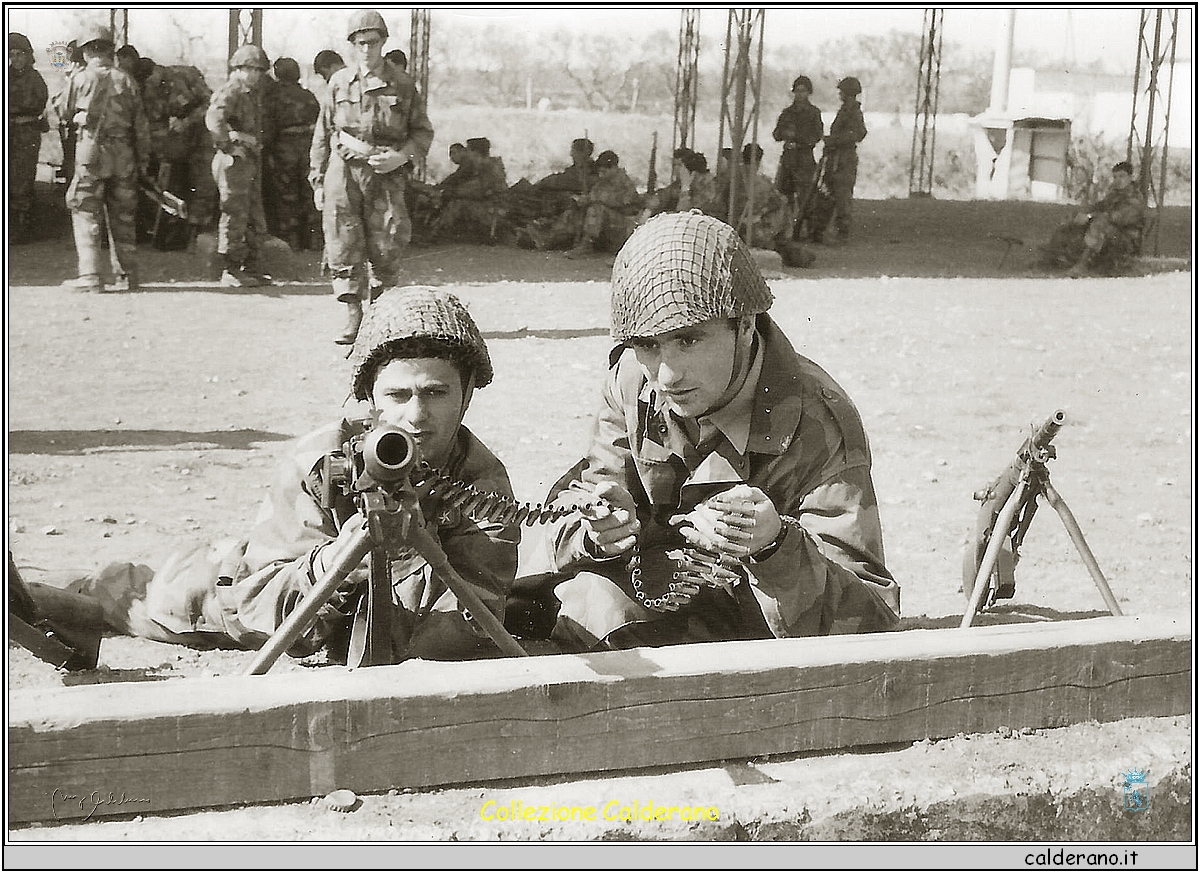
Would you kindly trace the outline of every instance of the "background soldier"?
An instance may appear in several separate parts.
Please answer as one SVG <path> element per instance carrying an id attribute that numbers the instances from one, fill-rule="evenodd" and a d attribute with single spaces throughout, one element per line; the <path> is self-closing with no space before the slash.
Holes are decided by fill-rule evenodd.
<path id="1" fill-rule="evenodd" d="M 867 135 L 860 104 L 857 97 L 862 91 L 860 81 L 854 77 L 846 77 L 838 83 L 837 87 L 842 103 L 825 139 L 825 177 L 830 193 L 834 199 L 834 210 L 832 221 L 836 229 L 838 241 L 845 242 L 849 239 L 853 189 L 856 181 L 858 161 L 856 147 Z M 813 241 L 820 242 L 825 228 L 819 227 L 814 230 Z"/>
<path id="2" fill-rule="evenodd" d="M 346 66 L 344 59 L 335 51 L 327 49 L 318 52 L 313 61 L 313 69 L 327 84 L 333 74 Z"/>
<path id="3" fill-rule="evenodd" d="M 794 221 L 793 237 L 798 237 L 800 226 L 816 171 L 813 149 L 822 140 L 824 128 L 820 110 L 809 101 L 813 91 L 811 81 L 807 76 L 798 76 L 792 85 L 793 103 L 782 110 L 773 131 L 773 138 L 783 144 L 775 185 L 789 201 Z"/>
<path id="4" fill-rule="evenodd" d="M 754 143 L 747 143 L 742 149 L 743 180 L 739 207 L 737 211 L 739 230 L 752 248 L 773 249 L 787 236 L 790 217 L 790 207 L 784 195 L 780 193 L 771 179 L 761 172 L 762 147 Z"/>
<path id="5" fill-rule="evenodd" d="M 403 167 L 426 154 L 435 134 L 425 111 L 425 103 L 412 78 L 383 58 L 382 47 L 389 33 L 382 16 L 370 9 L 352 13 L 345 29 L 357 63 L 333 74 L 316 123 L 310 154 L 310 179 L 317 207 L 322 209 L 326 250 L 335 298 L 347 305 L 347 324 L 335 343 L 352 344 L 363 316 L 363 303 L 369 299 L 369 278 L 363 260 L 369 261 L 375 278 L 385 287 L 397 284 L 402 255 L 411 238 L 412 228 L 405 201 L 406 176 Z"/>
<path id="6" fill-rule="evenodd" d="M 27 241 L 30 236 L 30 210 L 33 204 L 38 159 L 42 134 L 50 129 L 45 113 L 48 96 L 48 89 L 42 77 L 32 66 L 34 57 L 32 46 L 25 35 L 14 32 L 9 34 L 9 92 L 8 115 L 9 167 L 9 241 L 16 243 Z"/>
<path id="7" fill-rule="evenodd" d="M 262 235 L 266 233 L 261 191 L 263 125 L 260 98 L 261 82 L 270 66 L 262 48 L 252 45 L 242 45 L 230 60 L 231 72 L 225 85 L 213 94 L 206 116 L 206 123 L 217 151 L 211 168 L 219 191 L 221 213 L 218 238 L 218 253 L 222 256 L 224 267 L 220 283 L 226 287 L 258 286 L 270 281 L 257 270 Z"/>
<path id="8" fill-rule="evenodd" d="M 95 25 L 88 27 L 79 41 L 87 67 L 71 76 L 63 102 L 64 117 L 76 132 L 75 173 L 66 195 L 66 206 L 71 210 L 79 273 L 78 279 L 65 284 L 72 289 L 101 293 L 105 291 L 99 267 L 102 228 L 108 228 L 110 252 L 116 262 L 113 290 L 134 290 L 137 286 L 134 214 L 137 206 L 137 178 L 146 171 L 150 153 L 149 129 L 135 80 L 115 67 L 113 33 L 106 27 Z"/>
<path id="9" fill-rule="evenodd" d="M 316 119 L 321 109 L 316 96 L 301 85 L 299 64 L 293 59 L 284 57 L 273 64 L 276 83 L 269 102 L 264 104 L 267 131 L 265 174 L 271 181 L 270 189 L 275 197 L 274 212 L 277 224 L 276 234 L 296 250 L 315 248 L 313 237 L 319 230 L 320 225 L 308 179 L 308 156 Z"/>
<path id="10" fill-rule="evenodd" d="M 1132 164 L 1123 160 L 1112 167 L 1112 185 L 1105 196 L 1074 216 L 1071 221 L 1057 228 L 1044 252 L 1046 259 L 1051 266 L 1071 266 L 1068 275 L 1074 278 L 1085 276 L 1093 267 L 1108 272 L 1118 272 L 1140 251 L 1145 221 L 1145 204 L 1134 182 Z"/>
<path id="11" fill-rule="evenodd" d="M 636 217 L 642 202 L 636 184 L 619 165 L 619 157 L 614 151 L 606 150 L 598 156 L 595 163 L 597 178 L 587 193 L 580 195 L 578 203 L 580 222 L 577 239 L 567 257 L 582 257 L 599 250 L 616 253 L 636 227 Z"/>
<path id="12" fill-rule="evenodd" d="M 494 225 L 500 206 L 500 199 L 507 189 L 502 162 L 490 156 L 490 142 L 485 138 L 471 138 L 458 154 L 460 167 L 439 185 L 441 206 L 438 216 L 431 229 L 433 237 L 448 235 L 458 238 L 465 236 L 493 241 Z"/>
<path id="13" fill-rule="evenodd" d="M 196 234 L 213 225 L 218 209 L 218 194 L 212 173 L 213 149 L 211 137 L 205 123 L 205 115 L 213 94 L 199 69 L 193 66 L 159 66 L 151 58 L 143 57 L 138 63 L 138 79 L 141 84 L 143 101 L 149 124 L 153 152 L 150 171 L 161 187 L 184 199 L 188 207 L 188 226 L 182 239 L 168 240 L 164 226 L 181 226 L 154 206 L 155 244 L 161 248 L 176 248 L 188 245 Z"/>

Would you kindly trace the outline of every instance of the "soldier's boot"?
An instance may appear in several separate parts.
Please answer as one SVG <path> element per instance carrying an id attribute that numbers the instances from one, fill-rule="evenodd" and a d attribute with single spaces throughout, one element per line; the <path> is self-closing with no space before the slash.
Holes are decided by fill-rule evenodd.
<path id="1" fill-rule="evenodd" d="M 347 311 L 347 322 L 341 333 L 333 340 L 340 345 L 351 345 L 355 342 L 363 317 L 362 301 L 357 300 L 346 301 Z"/>
<path id="2" fill-rule="evenodd" d="M 64 282 L 62 286 L 68 290 L 95 293 L 104 293 L 105 289 L 99 273 L 100 251 L 100 226 L 93 216 L 80 212 L 72 213 L 72 222 L 78 262 L 78 278 Z"/>
<path id="3" fill-rule="evenodd" d="M 1072 266 L 1067 275 L 1072 278 L 1080 278 L 1086 276 L 1089 272 L 1096 253 L 1091 248 L 1085 248 L 1083 253 L 1077 263 Z"/>
<path id="4" fill-rule="evenodd" d="M 582 237 L 565 255 L 570 259 L 577 259 L 589 257 L 595 252 L 595 241 L 586 237 Z"/>
<path id="5" fill-rule="evenodd" d="M 127 266 L 124 273 L 121 273 L 116 276 L 110 290 L 117 292 L 136 292 L 141 288 L 137 278 L 136 270 Z"/>
<path id="6" fill-rule="evenodd" d="M 336 298 L 347 306 L 347 320 L 344 328 L 334 339 L 335 343 L 341 345 L 352 345 L 356 338 L 363 316 L 362 286 L 366 284 L 365 277 L 359 278 L 346 277 L 333 279 L 332 284 Z"/>
<path id="7" fill-rule="evenodd" d="M 273 284 L 273 280 L 271 276 L 267 274 L 262 270 L 260 261 L 261 253 L 257 248 L 252 248 L 249 252 L 243 267 L 243 272 L 254 279 L 258 285 L 269 285 Z"/>
<path id="8" fill-rule="evenodd" d="M 262 284 L 258 277 L 247 271 L 239 260 L 227 254 L 222 254 L 224 269 L 220 278 L 220 286 L 225 287 L 256 287 Z"/>

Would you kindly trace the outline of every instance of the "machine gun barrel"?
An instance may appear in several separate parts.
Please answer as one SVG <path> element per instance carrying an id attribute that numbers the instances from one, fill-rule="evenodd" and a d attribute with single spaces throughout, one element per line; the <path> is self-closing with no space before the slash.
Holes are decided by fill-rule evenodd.
<path id="1" fill-rule="evenodd" d="M 1056 411 L 1025 440 L 1018 450 L 1015 457 L 1006 468 L 990 485 L 974 493 L 976 500 L 1002 505 L 1014 488 L 1024 468 L 1030 463 L 1041 463 L 1054 456 L 1051 443 L 1065 421 L 1065 412 L 1061 409 Z"/>

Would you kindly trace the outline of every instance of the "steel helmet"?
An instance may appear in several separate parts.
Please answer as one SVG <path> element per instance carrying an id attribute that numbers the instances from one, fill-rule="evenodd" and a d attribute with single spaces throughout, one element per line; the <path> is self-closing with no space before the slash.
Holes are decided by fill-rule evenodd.
<path id="1" fill-rule="evenodd" d="M 386 41 L 389 34 L 388 29 L 382 16 L 374 10 L 360 10 L 351 14 L 347 22 L 346 33 L 346 40 L 352 39 L 355 33 L 365 30 L 377 30 Z"/>
<path id="2" fill-rule="evenodd" d="M 79 38 L 78 44 L 81 49 L 91 43 L 106 43 L 111 46 L 115 44 L 112 28 L 98 23 L 92 23 L 84 27 Z"/>
<path id="3" fill-rule="evenodd" d="M 632 233 L 615 259 L 611 287 L 611 337 L 620 345 L 636 337 L 648 337 L 718 318 L 733 318 L 767 312 L 774 299 L 748 247 L 731 226 L 696 209 L 685 213 L 665 213 L 652 218 Z"/>
<path id="4" fill-rule="evenodd" d="M 270 67 L 266 53 L 259 47 L 252 44 L 244 44 L 237 49 L 230 59 L 229 66 L 234 69 L 244 67 L 255 68 L 266 72 Z"/>
<path id="5" fill-rule="evenodd" d="M 8 40 L 8 47 L 9 51 L 20 50 L 33 55 L 33 48 L 28 38 L 24 34 L 17 32 L 10 32 Z"/>
<path id="6" fill-rule="evenodd" d="M 861 94 L 862 88 L 860 81 L 855 77 L 851 76 L 843 79 L 838 83 L 837 88 L 839 92 L 846 92 L 855 95 Z"/>
<path id="7" fill-rule="evenodd" d="M 353 395 L 360 400 L 369 399 L 374 374 L 380 361 L 389 356 L 389 345 L 406 340 L 432 340 L 446 348 L 446 357 L 473 375 L 474 388 L 484 387 L 492 381 L 494 373 L 487 348 L 481 333 L 463 304 L 451 293 L 429 286 L 406 286 L 386 290 L 367 309 L 351 352 Z"/>

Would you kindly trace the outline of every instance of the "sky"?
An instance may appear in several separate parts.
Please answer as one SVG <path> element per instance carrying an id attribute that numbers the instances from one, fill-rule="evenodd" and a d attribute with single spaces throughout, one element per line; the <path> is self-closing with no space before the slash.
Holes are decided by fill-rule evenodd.
<path id="1" fill-rule="evenodd" d="M 1014 42 L 1018 50 L 1029 49 L 1051 59 L 1086 63 L 1103 57 L 1131 70 L 1137 55 L 1138 7 L 1059 6 L 1020 8 L 1015 13 Z M 431 6 L 433 27 L 450 31 L 459 23 L 493 22 L 535 33 L 566 27 L 579 31 L 625 32 L 634 35 L 663 28 L 672 36 L 672 44 L 665 47 L 674 54 L 682 7 L 678 6 L 565 5 L 545 7 L 494 5 L 485 7 Z M 765 42 L 768 46 L 817 45 L 830 40 L 857 35 L 880 35 L 894 29 L 916 33 L 922 29 L 924 6 L 791 6 L 765 5 Z M 339 45 L 346 7 L 286 6 L 263 6 L 268 54 L 285 53 L 310 59 L 317 49 Z M 182 36 L 163 24 L 170 18 L 186 21 L 194 50 L 224 51 L 227 14 L 223 8 L 173 7 L 168 13 L 161 5 L 130 6 L 130 41 L 143 45 Z M 993 51 L 1007 11 L 999 8 L 945 6 L 942 39 L 988 52 Z M 37 48 L 72 37 L 62 33 L 64 7 L 8 5 L 9 28 L 26 32 Z M 719 43 L 724 37 L 729 7 L 699 6 L 701 40 Z M 407 47 L 410 7 L 378 7 L 396 29 L 392 42 Z M 1186 8 L 1181 14 L 1177 53 L 1178 58 L 1191 58 L 1192 12 Z M 107 7 L 91 7 L 89 14 L 106 17 Z"/>

